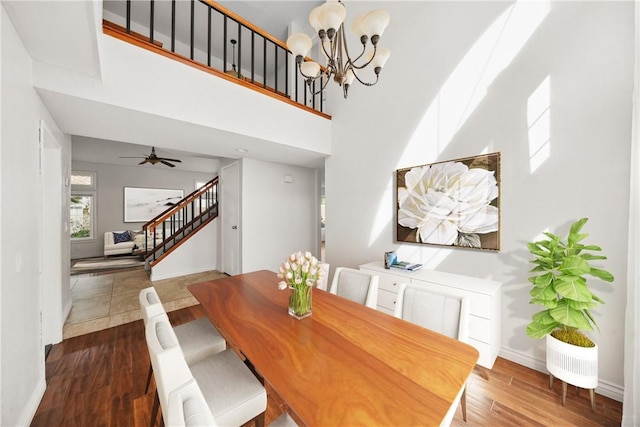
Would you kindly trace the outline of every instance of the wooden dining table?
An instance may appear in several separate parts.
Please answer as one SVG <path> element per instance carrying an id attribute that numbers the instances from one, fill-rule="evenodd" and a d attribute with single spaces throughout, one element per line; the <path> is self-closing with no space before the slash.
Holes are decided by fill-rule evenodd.
<path id="1" fill-rule="evenodd" d="M 312 316 L 299 320 L 288 315 L 289 290 L 279 290 L 277 274 L 268 270 L 249 273 L 189 285 L 188 289 L 200 303 L 210 320 L 225 338 L 229 346 L 248 359 L 255 369 L 288 406 L 290 414 L 299 423 L 309 426 L 334 426 L 381 425 L 396 426 L 439 425 L 447 413 L 470 374 L 478 358 L 478 351 L 469 345 L 322 290 L 314 288 Z"/>

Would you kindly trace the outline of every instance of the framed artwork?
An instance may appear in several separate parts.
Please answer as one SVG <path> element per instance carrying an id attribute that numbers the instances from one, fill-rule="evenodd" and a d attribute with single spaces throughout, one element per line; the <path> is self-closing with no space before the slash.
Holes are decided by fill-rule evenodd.
<path id="1" fill-rule="evenodd" d="M 500 249 L 500 152 L 396 170 L 396 242 L 405 242 L 496 251 Z"/>
<path id="2" fill-rule="evenodd" d="M 183 197 L 183 190 L 169 189 L 137 188 L 138 187 L 124 187 L 124 222 L 146 222 L 154 218 L 165 210 L 178 203 Z"/>

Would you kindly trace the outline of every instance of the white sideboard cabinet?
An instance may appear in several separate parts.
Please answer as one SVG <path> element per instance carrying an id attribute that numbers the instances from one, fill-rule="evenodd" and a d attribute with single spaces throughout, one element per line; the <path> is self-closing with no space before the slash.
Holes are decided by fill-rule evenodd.
<path id="1" fill-rule="evenodd" d="M 411 283 L 457 295 L 462 295 L 470 297 L 470 314 L 469 343 L 479 351 L 478 365 L 491 370 L 499 351 L 501 336 L 500 326 L 501 318 L 501 283 L 494 281 L 455 274 L 423 269 L 412 272 L 405 271 L 398 269 L 385 269 L 382 262 L 373 262 L 360 265 L 360 269 L 379 276 L 379 284 L 377 310 L 393 314 L 399 286 L 402 283 Z"/>

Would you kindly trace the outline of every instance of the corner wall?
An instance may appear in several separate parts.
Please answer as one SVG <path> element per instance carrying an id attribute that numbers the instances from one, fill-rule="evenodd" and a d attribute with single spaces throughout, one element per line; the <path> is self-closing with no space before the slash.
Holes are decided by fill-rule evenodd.
<path id="1" fill-rule="evenodd" d="M 41 276 L 40 249 L 43 237 L 37 232 L 43 219 L 42 192 L 39 171 L 39 124 L 41 119 L 60 144 L 60 172 L 66 177 L 70 168 L 70 136 L 62 134 L 32 87 L 32 62 L 3 6 L 0 11 L 1 47 L 1 73 L 0 196 L 0 313 L 0 425 L 29 425 L 45 389 L 44 348 L 41 335 L 41 313 L 44 304 L 41 287 L 47 283 Z M 58 231 L 62 236 L 62 247 L 44 248 L 44 255 L 60 262 L 62 276 L 68 278 L 69 253 L 63 248 L 69 244 L 68 234 L 63 233 L 63 224 L 58 224 Z M 67 291 L 56 302 L 66 308 L 69 303 Z M 64 214 L 64 200 L 55 209 L 63 209 L 60 217 L 67 222 L 69 216 Z M 59 313 L 63 307 L 56 306 Z"/>
<path id="2" fill-rule="evenodd" d="M 623 355 L 630 137 L 634 23 L 633 2 L 349 2 L 348 9 L 353 16 L 378 7 L 387 9 L 393 18 L 380 43 L 393 51 L 377 86 L 368 89 L 354 83 L 347 101 L 334 103 L 332 156 L 326 160 L 326 255 L 333 268 L 340 266 L 354 266 L 381 258 L 384 251 L 397 250 L 402 259 L 425 264 L 429 268 L 503 282 L 501 356 L 544 371 L 544 343 L 526 337 L 525 328 L 536 308 L 529 304 L 529 255 L 525 245 L 546 229 L 563 234 L 576 218 L 590 217 L 584 231 L 590 234 L 588 241 L 600 245 L 609 259 L 600 265 L 613 273 L 617 280 L 611 285 L 593 279 L 591 288 L 607 303 L 593 310 L 601 332 L 593 334 L 600 347 L 600 383 L 597 392 L 621 400 L 623 387 Z M 478 155 L 484 152 L 502 152 L 502 244 L 499 253 L 395 243 L 395 169 Z M 549 156 L 532 156 L 548 141 Z M 532 126 L 547 121 L 548 126 Z"/>

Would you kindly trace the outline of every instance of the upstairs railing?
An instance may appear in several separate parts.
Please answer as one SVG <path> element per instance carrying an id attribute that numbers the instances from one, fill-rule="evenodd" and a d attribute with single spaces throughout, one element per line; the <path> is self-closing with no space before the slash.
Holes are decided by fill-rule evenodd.
<path id="1" fill-rule="evenodd" d="M 145 238 L 146 258 L 152 261 L 158 260 L 185 241 L 196 231 L 218 216 L 218 178 L 216 177 L 184 198 L 180 202 L 166 210 L 148 222 L 143 227 Z"/>
<path id="2" fill-rule="evenodd" d="M 324 112 L 326 91 L 316 94 L 327 78 L 318 79 L 308 90 L 305 79 L 296 72 L 295 60 L 287 48 L 286 44 L 212 0 L 166 1 L 144 0 L 135 1 L 123 0 L 105 5 L 104 32 L 118 37 L 117 32 L 129 35 L 134 43 L 152 50 L 161 50 L 184 62 L 192 62 L 202 67 L 253 88 L 257 88 L 328 117 Z"/>

